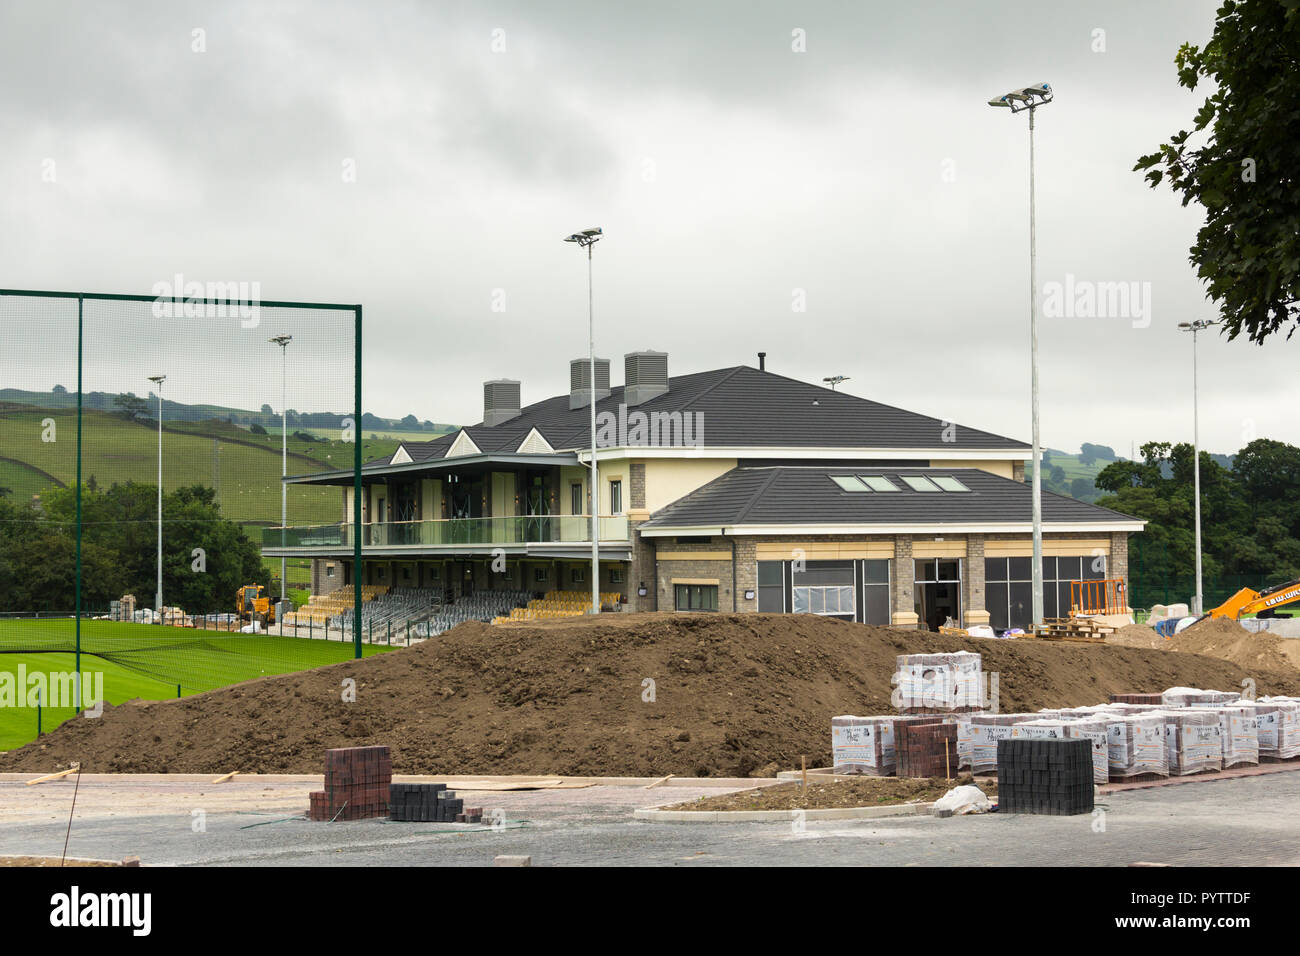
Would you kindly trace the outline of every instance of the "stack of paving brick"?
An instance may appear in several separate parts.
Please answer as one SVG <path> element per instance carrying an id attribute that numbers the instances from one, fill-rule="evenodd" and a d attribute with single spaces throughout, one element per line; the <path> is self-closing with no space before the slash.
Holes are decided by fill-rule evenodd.
<path id="1" fill-rule="evenodd" d="M 1110 703 L 1138 704 L 1143 705 L 1154 705 L 1158 706 L 1164 704 L 1163 695 L 1159 693 L 1126 693 L 1124 694 L 1110 694 L 1109 699 Z"/>
<path id="2" fill-rule="evenodd" d="M 388 746 L 373 746 L 326 750 L 325 790 L 311 793 L 309 815 L 310 820 L 356 820 L 387 816 L 389 809 L 392 769 L 390 752 Z"/>
<path id="3" fill-rule="evenodd" d="M 1184 709 L 1164 711 L 1166 730 L 1166 744 L 1169 772 L 1171 776 L 1188 775 L 1211 770 L 1217 771 L 1222 769 L 1222 733 L 1218 714 L 1205 710 Z"/>
<path id="4" fill-rule="evenodd" d="M 1219 717 L 1222 765 L 1223 770 L 1235 766 L 1259 764 L 1259 744 L 1258 721 L 1252 707 L 1231 704 L 1197 708 L 1217 713 Z"/>
<path id="5" fill-rule="evenodd" d="M 1241 698 L 1239 693 L 1183 687 L 1172 687 L 1163 692 L 1162 699 L 1163 705 L 1167 707 L 1192 707 L 1204 705 L 1215 705 L 1235 703 Z"/>
<path id="6" fill-rule="evenodd" d="M 1261 707 L 1268 707 L 1277 709 L 1263 712 L 1270 715 L 1266 722 L 1261 716 L 1260 733 L 1260 754 L 1262 760 L 1273 761 L 1286 760 L 1300 755 L 1300 701 L 1286 697 L 1266 697 L 1255 703 Z"/>
<path id="7" fill-rule="evenodd" d="M 1163 777 L 1169 775 L 1168 756 L 1165 741 L 1165 718 L 1158 714 L 1121 715 L 1107 719 L 1109 779 L 1121 781 L 1152 775 Z"/>
<path id="8" fill-rule="evenodd" d="M 935 777 L 950 778 L 956 775 L 959 762 L 957 748 L 957 727 L 955 723 L 929 723 L 909 721 L 897 724 L 895 728 L 895 741 L 897 760 L 897 773 L 899 777 L 929 778 Z"/>
<path id="9" fill-rule="evenodd" d="M 482 807 L 466 808 L 462 798 L 457 798 L 455 792 L 448 790 L 445 784 L 423 783 L 393 783 L 391 788 L 390 819 L 396 822 L 439 822 L 480 823 L 482 819 Z"/>
<path id="10" fill-rule="evenodd" d="M 920 714 L 974 712 L 982 710 L 983 698 L 981 656 L 976 653 L 961 651 L 952 653 L 934 654 L 899 655 L 896 660 L 895 679 L 898 709 L 905 714 Z"/>
<path id="11" fill-rule="evenodd" d="M 954 721 L 954 717 L 930 715 L 908 715 L 866 716 L 840 715 L 832 718 L 832 752 L 834 773 L 885 776 L 894 774 L 897 768 L 896 747 L 897 728 L 901 722 L 941 723 Z"/>
<path id="12" fill-rule="evenodd" d="M 1062 739 L 1020 739 L 1002 739 L 997 744 L 998 796 L 999 810 L 1003 812 L 1054 815 L 1069 815 L 1092 812 L 1094 804 L 1093 762 L 1090 741 L 1078 738 Z"/>

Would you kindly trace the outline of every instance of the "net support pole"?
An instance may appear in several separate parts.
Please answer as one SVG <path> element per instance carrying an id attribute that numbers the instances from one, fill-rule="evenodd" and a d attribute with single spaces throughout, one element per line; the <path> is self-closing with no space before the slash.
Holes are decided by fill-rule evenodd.
<path id="1" fill-rule="evenodd" d="M 83 374 L 83 313 L 84 299 L 78 297 L 77 393 L 76 466 L 75 510 L 76 514 L 76 570 L 75 593 L 75 651 L 74 674 L 80 676 L 82 595 L 82 480 Z"/>
<path id="2" fill-rule="evenodd" d="M 353 547 L 354 566 L 353 571 L 354 601 L 353 610 L 354 658 L 362 658 L 361 636 L 362 600 L 361 578 L 362 564 L 361 517 L 362 513 L 361 502 L 362 486 L 361 477 L 362 455 L 362 307 L 359 303 L 355 308 L 354 434 L 353 516 L 354 536 Z"/>

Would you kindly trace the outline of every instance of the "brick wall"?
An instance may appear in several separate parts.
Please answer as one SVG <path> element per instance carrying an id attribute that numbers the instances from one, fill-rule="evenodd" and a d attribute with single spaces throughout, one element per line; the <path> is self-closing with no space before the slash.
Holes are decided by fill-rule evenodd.
<path id="1" fill-rule="evenodd" d="M 323 595 L 329 593 L 344 585 L 344 572 L 341 562 L 333 559 L 312 559 L 310 572 L 311 588 L 311 594 Z M 334 570 L 333 576 L 327 575 L 327 565 L 332 565 Z"/>
<path id="2" fill-rule="evenodd" d="M 629 506 L 634 509 L 645 509 L 645 479 L 646 471 L 644 462 L 632 462 L 629 467 Z"/>
<path id="3" fill-rule="evenodd" d="M 656 597 L 658 610 L 673 610 L 675 606 L 673 579 L 717 579 L 719 612 L 731 612 L 733 607 L 732 588 L 731 538 L 713 535 L 708 542 L 678 544 L 674 538 L 656 538 Z M 682 554 L 717 552 L 728 552 L 728 558 L 724 560 L 707 558 L 666 560 L 657 556 L 663 552 Z"/>

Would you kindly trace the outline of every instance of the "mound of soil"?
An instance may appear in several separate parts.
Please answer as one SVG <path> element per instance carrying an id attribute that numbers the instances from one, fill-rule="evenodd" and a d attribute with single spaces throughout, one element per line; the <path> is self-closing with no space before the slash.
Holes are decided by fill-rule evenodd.
<path id="1" fill-rule="evenodd" d="M 1002 711 L 1100 703 L 1112 692 L 1157 692 L 1174 685 L 1235 690 L 1246 675 L 1257 679 L 1259 693 L 1300 693 L 1300 673 L 1245 672 L 1233 663 L 1205 656 L 1112 646 L 959 637 L 876 628 L 808 615 L 649 614 L 606 615 L 505 627 L 470 622 L 418 646 L 297 674 L 268 677 L 185 699 L 106 706 L 100 719 L 73 718 L 39 740 L 0 757 L 0 771 L 45 771 L 80 761 L 85 772 L 322 772 L 325 748 L 382 744 L 392 747 L 394 772 L 433 774 L 657 775 L 761 775 L 798 765 L 803 754 L 812 766 L 828 764 L 832 715 L 891 713 L 891 680 L 897 654 L 978 650 L 986 671 L 998 672 Z M 355 681 L 355 702 L 343 700 L 350 681 Z"/>
<path id="2" fill-rule="evenodd" d="M 1300 641 L 1277 636 L 1266 631 L 1257 633 L 1248 631 L 1237 622 L 1226 619 L 1207 618 L 1168 638 L 1143 625 L 1127 625 L 1108 637 L 1108 643 L 1131 647 L 1150 648 L 1204 655 L 1232 662 L 1250 672 L 1261 670 L 1286 672 L 1300 667 Z"/>
<path id="3" fill-rule="evenodd" d="M 1207 618 L 1189 627 L 1169 640 L 1168 644 L 1175 650 L 1220 658 L 1235 663 L 1250 672 L 1257 670 L 1274 670 L 1283 671 L 1300 667 L 1300 641 L 1279 637 L 1266 632 L 1250 632 L 1232 620 Z"/>

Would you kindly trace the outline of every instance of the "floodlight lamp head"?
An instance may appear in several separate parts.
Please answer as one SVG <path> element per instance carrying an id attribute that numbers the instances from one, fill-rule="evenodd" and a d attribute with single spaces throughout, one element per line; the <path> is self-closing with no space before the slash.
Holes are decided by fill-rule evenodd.
<path id="1" fill-rule="evenodd" d="M 1012 104 L 1008 101 L 1008 97 L 1003 96 L 988 100 L 988 105 L 995 107 L 1001 107 L 1010 108 Z"/>
<path id="2" fill-rule="evenodd" d="M 271 343 L 279 345 L 283 348 L 292 340 L 292 335 L 282 334 L 273 337 L 267 341 Z"/>
<path id="3" fill-rule="evenodd" d="M 1181 330 L 1190 330 L 1194 327 L 1192 323 L 1188 322 L 1180 322 L 1177 327 Z"/>
<path id="4" fill-rule="evenodd" d="M 566 242 L 573 242 L 582 247 L 586 247 L 597 241 L 603 234 L 602 228 L 594 227 L 573 234 L 565 239 Z"/>
<path id="5" fill-rule="evenodd" d="M 166 380 L 166 375 L 159 375 L 157 376 L 149 376 L 148 379 L 156 384 L 160 385 Z"/>

